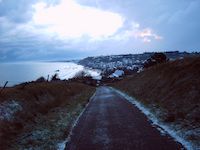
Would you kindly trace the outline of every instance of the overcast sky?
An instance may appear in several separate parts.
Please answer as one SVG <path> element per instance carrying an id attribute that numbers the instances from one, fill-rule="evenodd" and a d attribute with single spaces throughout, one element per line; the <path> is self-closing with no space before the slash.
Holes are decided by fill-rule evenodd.
<path id="1" fill-rule="evenodd" d="M 110 0 L 0 0 L 0 62 L 4 61 L 19 60 L 56 60 L 73 59 L 96 55 L 139 53 L 151 51 L 165 50 L 196 51 L 200 50 L 200 0 Z"/>

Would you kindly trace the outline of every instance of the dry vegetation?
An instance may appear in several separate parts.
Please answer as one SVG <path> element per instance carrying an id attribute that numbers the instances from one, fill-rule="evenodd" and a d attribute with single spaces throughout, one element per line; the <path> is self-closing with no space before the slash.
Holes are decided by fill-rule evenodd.
<path id="1" fill-rule="evenodd" d="M 188 140 L 190 140 L 200 146 L 200 83 L 200 57 L 192 57 L 179 60 L 169 62 L 151 67 L 138 74 L 133 75 L 128 77 L 121 81 L 113 84 L 114 87 L 118 88 L 139 100 L 141 102 L 145 105 L 150 108 L 155 112 L 163 112 L 157 115 L 164 122 L 168 124 L 175 124 L 179 126 L 178 130 L 183 130 Z"/>
<path id="2" fill-rule="evenodd" d="M 87 103 L 89 99 L 94 92 L 95 88 L 87 85 L 75 82 L 63 81 L 55 81 L 51 82 L 34 82 L 26 84 L 22 84 L 14 87 L 4 89 L 0 94 L 0 100 L 1 108 L 0 110 L 1 116 L 5 116 L 4 118 L 0 118 L 0 149 L 26 149 L 30 148 L 41 149 L 56 149 L 57 144 L 62 141 L 67 137 L 69 130 L 73 123 L 76 118 Z M 7 106 L 9 108 L 3 108 Z M 10 118 L 8 117 L 10 114 Z M 17 104 L 13 103 L 16 102 Z"/>

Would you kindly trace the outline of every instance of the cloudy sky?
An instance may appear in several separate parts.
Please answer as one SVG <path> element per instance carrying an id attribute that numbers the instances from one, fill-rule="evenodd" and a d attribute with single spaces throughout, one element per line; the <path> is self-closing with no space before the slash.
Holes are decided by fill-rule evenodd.
<path id="1" fill-rule="evenodd" d="M 110 0 L 0 0 L 0 62 L 4 61 L 23 60 L 57 60 L 82 58 L 87 56 L 98 55 L 133 53 L 140 53 L 148 51 L 169 50 L 192 51 L 196 51 L 200 50 L 200 0 Z"/>

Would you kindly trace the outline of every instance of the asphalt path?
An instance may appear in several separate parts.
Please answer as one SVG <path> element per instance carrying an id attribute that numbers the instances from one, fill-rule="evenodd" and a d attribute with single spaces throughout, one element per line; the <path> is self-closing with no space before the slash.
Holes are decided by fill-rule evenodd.
<path id="1" fill-rule="evenodd" d="M 139 109 L 129 102 L 123 97 L 110 88 L 103 86 L 97 89 L 95 94 L 91 100 L 88 106 L 83 113 L 79 119 L 77 124 L 72 131 L 72 135 L 70 136 L 70 140 L 67 144 L 65 149 L 68 150 L 179 150 L 184 149 L 181 144 L 176 142 L 168 135 L 162 135 L 158 129 L 151 125 L 150 121 L 148 119 Z"/>

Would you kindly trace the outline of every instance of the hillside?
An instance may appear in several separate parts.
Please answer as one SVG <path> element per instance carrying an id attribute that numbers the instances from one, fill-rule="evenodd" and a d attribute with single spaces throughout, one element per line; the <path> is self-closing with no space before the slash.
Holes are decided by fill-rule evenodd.
<path id="1" fill-rule="evenodd" d="M 183 137 L 187 140 L 200 147 L 200 91 L 200 57 L 190 57 L 179 60 L 173 61 L 168 62 L 164 64 L 154 66 L 149 68 L 138 74 L 133 75 L 126 77 L 124 80 L 111 84 L 115 87 L 125 92 L 131 96 L 135 97 L 139 102 L 143 103 L 146 107 L 150 108 L 153 113 L 163 122 L 174 127 L 175 130 L 180 131 Z"/>
<path id="2" fill-rule="evenodd" d="M 95 88 L 81 83 L 70 81 L 50 81 L 52 82 L 41 81 L 37 80 L 40 82 L 33 82 L 25 84 L 18 85 L 13 87 L 7 88 L 2 91 L 0 90 L 0 150 L 7 149 L 58 149 L 59 143 L 65 142 L 71 127 L 79 114 L 88 102 L 89 99 L 92 95 L 95 89 Z"/>
<path id="3" fill-rule="evenodd" d="M 79 61 L 79 64 L 89 68 L 98 69 L 102 71 L 102 72 L 111 71 L 116 70 L 114 69 L 132 70 L 137 70 L 142 66 L 145 61 L 146 60 L 151 57 L 154 53 L 148 52 L 150 53 L 136 54 L 118 55 L 103 56 L 93 57 L 88 57 Z M 164 52 L 164 53 L 170 60 L 174 60 L 180 58 L 182 58 L 188 56 L 198 55 L 198 53 L 191 53 L 183 52 L 174 51 L 170 52 Z"/>

